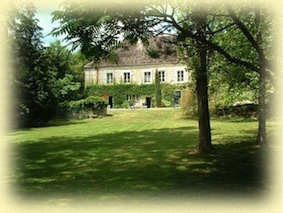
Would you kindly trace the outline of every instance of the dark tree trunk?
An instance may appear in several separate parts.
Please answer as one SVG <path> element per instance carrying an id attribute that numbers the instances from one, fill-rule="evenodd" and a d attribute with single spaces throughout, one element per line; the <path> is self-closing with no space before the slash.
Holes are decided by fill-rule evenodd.
<path id="1" fill-rule="evenodd" d="M 265 68 L 264 64 L 260 63 L 261 69 L 259 80 L 259 97 L 258 102 L 259 100 L 258 119 L 258 130 L 256 144 L 264 146 L 267 142 L 266 141 L 266 83 Z"/>
<path id="2" fill-rule="evenodd" d="M 199 134 L 199 139 L 196 152 L 199 153 L 209 153 L 214 151 L 211 141 L 211 135 L 210 120 L 208 102 L 208 90 L 207 57 L 207 49 L 206 44 L 201 42 L 197 42 L 198 60 L 199 62 L 197 67 L 196 65 L 196 87 L 198 107 Z M 196 23 L 197 32 L 200 37 L 205 38 L 206 36 L 206 15 L 202 11 L 197 14 L 196 19 L 197 25 Z"/>
<path id="3" fill-rule="evenodd" d="M 261 51 L 258 51 L 259 57 L 258 55 L 259 65 L 259 92 L 258 101 L 259 105 L 258 112 L 258 130 L 256 144 L 263 146 L 266 145 L 266 94 L 266 63 L 265 57 L 262 50 L 259 48 L 257 48 Z M 261 21 L 260 10 L 256 10 L 255 13 L 255 22 L 257 26 L 260 26 Z M 257 41 L 259 47 L 262 42 L 262 35 L 260 30 L 258 28 Z"/>

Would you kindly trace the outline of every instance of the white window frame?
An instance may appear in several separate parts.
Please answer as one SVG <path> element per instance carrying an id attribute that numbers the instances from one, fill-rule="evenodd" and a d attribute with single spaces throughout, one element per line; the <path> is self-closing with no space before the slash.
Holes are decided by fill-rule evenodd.
<path id="1" fill-rule="evenodd" d="M 132 73 L 129 71 L 125 71 L 124 73 L 123 71 L 122 80 L 123 78 L 123 83 L 126 84 L 130 84 L 132 80 Z M 126 73 L 127 74 L 129 75 L 127 79 L 126 77 Z M 128 81 L 125 81 L 126 80 Z"/>
<path id="2" fill-rule="evenodd" d="M 146 84 L 151 84 L 152 82 L 152 71 L 144 71 L 143 74 L 143 83 Z M 146 77 L 146 73 L 149 73 L 149 77 Z"/>
<path id="3" fill-rule="evenodd" d="M 126 97 L 127 101 L 131 101 L 132 100 L 132 96 L 127 94 Z"/>
<path id="4" fill-rule="evenodd" d="M 177 70 L 176 71 L 176 81 L 177 83 L 181 83 L 185 82 L 185 70 L 179 69 Z M 182 79 L 180 79 L 181 76 L 179 76 L 179 72 L 183 72 L 182 73 Z"/>
<path id="5" fill-rule="evenodd" d="M 106 79 L 105 77 L 106 84 L 113 84 L 114 82 L 114 73 L 112 72 L 107 72 L 106 75 Z M 111 81 L 112 82 L 108 81 L 110 79 L 108 78 L 111 73 L 112 76 Z"/>
<path id="6" fill-rule="evenodd" d="M 159 79 L 161 83 L 165 83 L 166 81 L 166 71 L 164 70 L 160 70 L 162 71 L 158 71 L 158 73 Z M 162 73 L 165 75 L 163 76 L 159 75 Z M 163 81 L 162 79 L 163 77 Z"/>

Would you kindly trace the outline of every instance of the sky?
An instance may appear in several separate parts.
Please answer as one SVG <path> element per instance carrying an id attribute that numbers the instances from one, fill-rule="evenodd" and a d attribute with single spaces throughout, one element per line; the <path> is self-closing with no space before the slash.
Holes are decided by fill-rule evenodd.
<path id="1" fill-rule="evenodd" d="M 52 30 L 54 27 L 58 27 L 59 25 L 59 23 L 57 22 L 53 22 L 52 24 L 52 17 L 51 13 L 55 10 L 56 10 L 60 9 L 60 5 L 61 1 L 60 0 L 58 1 L 52 1 L 52 3 L 51 4 L 47 2 L 43 3 L 39 1 L 34 3 L 37 12 L 35 16 L 39 21 L 38 25 L 42 28 L 43 28 L 43 31 L 42 32 L 44 37 L 43 40 L 45 46 L 48 46 L 50 42 L 53 42 L 57 40 L 63 40 L 64 36 L 55 37 L 48 35 Z"/>

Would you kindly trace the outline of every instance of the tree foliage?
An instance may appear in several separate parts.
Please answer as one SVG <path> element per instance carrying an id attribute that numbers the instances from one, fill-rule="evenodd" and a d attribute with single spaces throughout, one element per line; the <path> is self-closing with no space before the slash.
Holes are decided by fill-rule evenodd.
<path id="1" fill-rule="evenodd" d="M 160 82 L 160 78 L 158 70 L 156 68 L 155 75 L 155 97 L 156 105 L 157 107 L 161 107 L 162 103 L 162 92 Z"/>
<path id="2" fill-rule="evenodd" d="M 9 20 L 8 31 L 10 39 L 10 49 L 13 60 L 10 61 L 14 71 L 13 76 L 11 79 L 11 83 L 14 88 L 14 92 L 16 97 L 14 105 L 14 112 L 16 119 L 21 121 L 22 125 L 29 125 L 36 124 L 47 121 L 55 111 L 54 102 L 56 102 L 56 98 L 50 86 L 54 83 L 54 71 L 49 69 L 47 57 L 42 51 L 43 50 L 41 29 L 38 25 L 38 20 L 34 18 L 35 12 L 35 8 L 29 4 L 22 5 L 18 5 L 13 12 Z"/>
<path id="3" fill-rule="evenodd" d="M 13 126 L 34 126 L 42 124 L 55 117 L 58 112 L 58 107 L 61 102 L 73 100 L 80 98 L 80 92 L 82 95 L 80 79 L 82 73 L 78 72 L 74 75 L 74 71 L 71 69 L 72 63 L 70 63 L 71 54 L 69 50 L 61 45 L 59 41 L 54 42 L 48 47 L 44 47 L 42 42 L 43 36 L 41 32 L 42 30 L 38 25 L 38 21 L 35 17 L 36 9 L 32 4 L 22 2 L 17 5 L 18 1 L 9 16 L 8 21 L 8 30 L 11 59 L 9 62 L 13 70 L 9 79 L 14 93 L 13 104 Z"/>

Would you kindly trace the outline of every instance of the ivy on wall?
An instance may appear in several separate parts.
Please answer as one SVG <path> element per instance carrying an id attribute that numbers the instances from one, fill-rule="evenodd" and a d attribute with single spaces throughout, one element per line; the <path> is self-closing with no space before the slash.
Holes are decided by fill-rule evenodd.
<path id="1" fill-rule="evenodd" d="M 125 84 L 103 85 L 99 85 L 93 84 L 95 85 L 88 85 L 85 89 L 85 97 L 92 96 L 97 96 L 101 97 L 106 96 L 112 96 L 112 97 L 114 101 L 114 108 L 121 108 L 129 96 L 133 97 L 134 96 L 141 98 L 149 97 L 153 99 L 154 101 L 155 97 L 155 88 L 156 90 L 155 84 L 144 84 L 140 85 L 134 84 Z M 169 103 L 171 104 L 173 99 L 173 92 L 176 90 L 180 90 L 184 89 L 187 85 L 177 85 L 165 84 L 161 84 L 161 86 L 162 102 Z"/>

